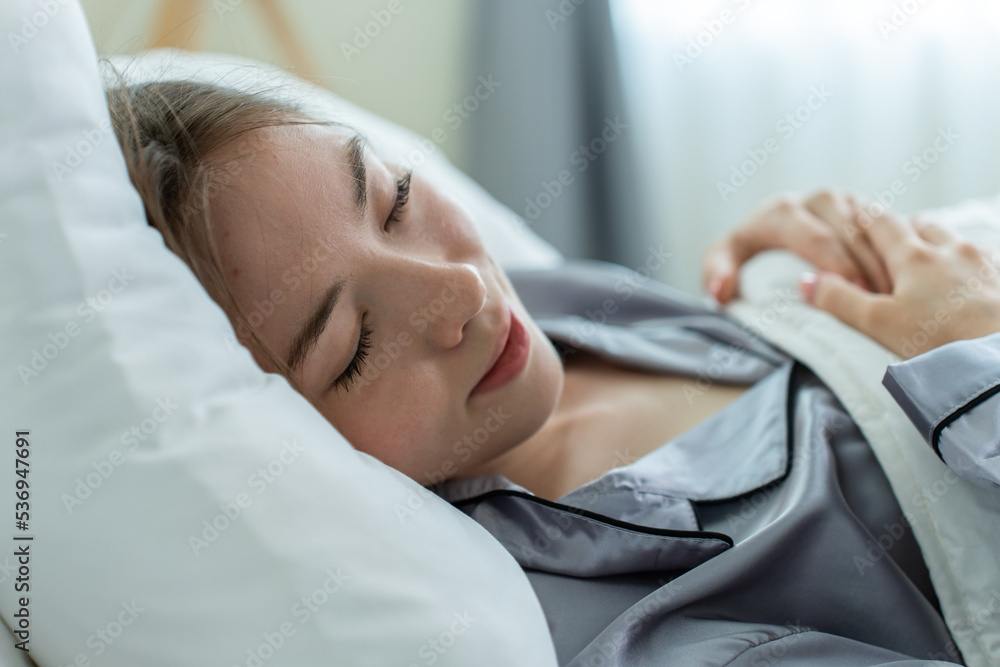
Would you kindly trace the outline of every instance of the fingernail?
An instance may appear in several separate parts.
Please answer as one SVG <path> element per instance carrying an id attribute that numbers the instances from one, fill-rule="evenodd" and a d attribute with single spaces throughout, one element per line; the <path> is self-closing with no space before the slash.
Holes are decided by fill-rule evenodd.
<path id="1" fill-rule="evenodd" d="M 807 303 L 812 303 L 815 290 L 818 281 L 818 277 L 815 273 L 807 272 L 802 275 L 800 279 L 800 288 Z"/>
<path id="2" fill-rule="evenodd" d="M 718 300 L 722 288 L 723 282 L 723 278 L 720 276 L 716 276 L 711 279 L 709 286 L 709 291 L 716 300 Z"/>

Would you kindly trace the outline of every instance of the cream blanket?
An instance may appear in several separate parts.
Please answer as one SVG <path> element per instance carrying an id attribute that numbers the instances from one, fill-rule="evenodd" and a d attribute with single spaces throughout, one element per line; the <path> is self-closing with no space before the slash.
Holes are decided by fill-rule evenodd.
<path id="1" fill-rule="evenodd" d="M 768 252 L 749 262 L 741 275 L 742 299 L 727 307 L 729 314 L 813 370 L 835 393 L 865 434 L 886 474 L 919 543 L 947 623 L 964 658 L 970 666 L 1000 665 L 1000 493 L 980 488 L 960 478 L 937 457 L 881 383 L 887 365 L 900 359 L 871 339 L 825 313 L 801 302 L 797 279 L 810 265 L 786 252 Z M 975 241 L 1000 246 L 1000 199 L 972 201 L 953 208 L 924 212 Z"/>

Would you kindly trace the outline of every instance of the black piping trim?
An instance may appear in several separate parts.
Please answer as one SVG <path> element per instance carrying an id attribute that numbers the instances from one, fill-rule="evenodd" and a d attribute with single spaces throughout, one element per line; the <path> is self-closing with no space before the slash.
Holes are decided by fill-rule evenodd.
<path id="1" fill-rule="evenodd" d="M 943 461 L 940 450 L 940 444 L 939 442 L 942 431 L 954 421 L 969 411 L 998 393 L 1000 393 L 1000 383 L 990 388 L 972 399 L 965 404 L 959 407 L 946 417 L 939 422 L 932 432 L 930 444 L 939 458 Z"/>
<path id="2" fill-rule="evenodd" d="M 792 358 L 792 364 L 788 374 L 788 384 L 786 388 L 786 403 L 785 407 L 786 415 L 786 464 L 785 469 L 781 476 L 763 485 L 732 497 L 703 500 L 692 500 L 693 505 L 703 505 L 707 506 L 735 501 L 773 488 L 785 481 L 790 473 L 793 460 L 793 422 L 795 393 L 792 389 L 797 366 L 809 369 Z"/>
<path id="3" fill-rule="evenodd" d="M 726 543 L 730 547 L 734 547 L 734 541 L 730 536 L 712 531 L 692 531 L 656 528 L 627 522 L 586 510 L 562 504 L 527 493 L 508 489 L 496 489 L 473 497 L 457 501 L 452 501 L 451 504 L 457 507 L 496 496 L 509 496 L 527 499 L 547 507 L 562 510 L 617 527 L 641 533 L 667 537 L 708 539 L 712 539 Z"/>

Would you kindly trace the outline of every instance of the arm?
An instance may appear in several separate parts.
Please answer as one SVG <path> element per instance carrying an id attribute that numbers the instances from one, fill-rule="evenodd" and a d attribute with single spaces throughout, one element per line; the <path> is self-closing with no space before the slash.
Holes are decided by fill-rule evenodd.
<path id="1" fill-rule="evenodd" d="M 902 362 L 889 366 L 883 378 L 883 384 L 920 432 L 945 463 L 970 482 L 1000 491 L 1000 332 L 980 338 L 953 342 Z"/>

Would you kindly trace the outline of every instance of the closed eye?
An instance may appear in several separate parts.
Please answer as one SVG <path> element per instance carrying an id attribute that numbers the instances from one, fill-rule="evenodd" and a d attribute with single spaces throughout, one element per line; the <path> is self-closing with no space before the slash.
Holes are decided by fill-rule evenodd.
<path id="1" fill-rule="evenodd" d="M 372 345 L 371 337 L 374 332 L 367 324 L 363 318 L 359 340 L 355 354 L 347 368 L 334 382 L 334 387 L 336 387 L 339 394 L 339 389 L 343 388 L 345 393 L 349 392 L 350 388 L 361 375 L 364 368 L 365 360 Z"/>
<path id="2" fill-rule="evenodd" d="M 396 190 L 394 204 L 388 216 L 387 222 L 391 222 L 396 223 L 400 222 L 409 198 L 412 173 L 412 168 L 396 181 Z"/>

